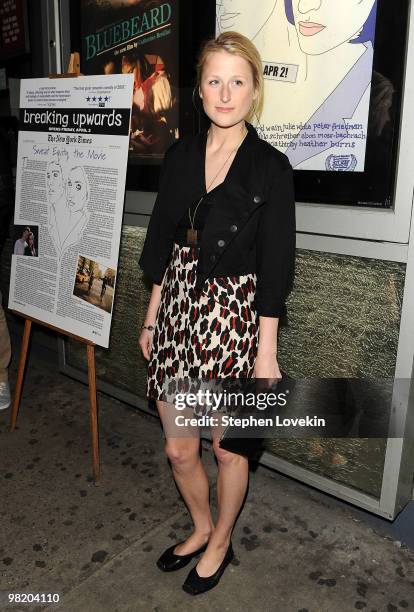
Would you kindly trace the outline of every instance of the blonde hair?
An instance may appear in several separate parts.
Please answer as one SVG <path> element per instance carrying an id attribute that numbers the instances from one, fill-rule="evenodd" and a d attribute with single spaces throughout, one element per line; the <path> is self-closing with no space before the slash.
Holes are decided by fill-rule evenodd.
<path id="1" fill-rule="evenodd" d="M 262 62 L 259 52 L 256 47 L 246 36 L 234 31 L 227 31 L 222 33 L 214 39 L 207 40 L 203 45 L 200 51 L 196 67 L 197 78 L 196 87 L 200 89 L 202 73 L 208 55 L 214 52 L 224 51 L 243 58 L 248 62 L 252 70 L 254 86 L 257 96 L 246 118 L 249 122 L 255 114 L 259 118 L 263 108 L 264 88 L 264 84 Z"/>

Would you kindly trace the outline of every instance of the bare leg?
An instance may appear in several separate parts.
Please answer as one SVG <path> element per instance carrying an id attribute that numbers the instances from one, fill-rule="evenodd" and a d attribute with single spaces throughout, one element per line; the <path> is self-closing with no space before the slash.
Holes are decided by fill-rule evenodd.
<path id="1" fill-rule="evenodd" d="M 157 406 L 163 426 L 166 439 L 166 453 L 171 462 L 174 479 L 191 515 L 194 525 L 194 531 L 184 542 L 174 548 L 176 554 L 183 555 L 191 553 L 207 542 L 214 528 L 209 502 L 209 484 L 207 475 L 199 454 L 200 440 L 198 427 L 185 429 L 174 427 L 172 420 L 177 414 L 173 406 L 165 402 L 157 401 Z M 178 432 L 181 437 L 176 437 Z"/>
<path id="2" fill-rule="evenodd" d="M 202 577 L 210 576 L 216 571 L 223 560 L 230 542 L 231 534 L 246 493 L 248 484 L 248 458 L 224 450 L 219 447 L 219 428 L 213 428 L 213 448 L 218 461 L 217 493 L 218 507 L 218 516 L 215 528 L 210 538 L 208 546 L 197 565 L 197 573 Z"/>

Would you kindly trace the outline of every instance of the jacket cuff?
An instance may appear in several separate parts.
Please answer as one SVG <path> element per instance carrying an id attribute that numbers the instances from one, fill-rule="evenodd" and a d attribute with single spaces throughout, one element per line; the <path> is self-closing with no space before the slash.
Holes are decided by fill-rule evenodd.
<path id="1" fill-rule="evenodd" d="M 145 255 L 144 257 L 142 253 L 141 256 L 138 261 L 139 266 L 143 272 L 144 276 L 146 277 L 154 283 L 157 284 L 161 284 L 163 278 L 163 274 L 160 279 L 158 274 L 157 275 L 152 272 L 150 272 L 151 266 L 147 266 Z"/>
<path id="2" fill-rule="evenodd" d="M 258 316 L 270 317 L 275 318 L 281 318 L 287 314 L 287 309 L 285 304 L 280 305 L 274 305 L 267 304 L 263 305 L 257 305 L 256 310 Z"/>

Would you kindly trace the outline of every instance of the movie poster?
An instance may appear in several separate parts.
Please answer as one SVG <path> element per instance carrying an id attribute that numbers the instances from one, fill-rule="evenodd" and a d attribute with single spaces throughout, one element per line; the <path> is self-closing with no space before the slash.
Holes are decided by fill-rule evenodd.
<path id="1" fill-rule="evenodd" d="M 162 159 L 166 149 L 179 137 L 178 110 L 179 99 L 178 78 L 178 0 L 127 0 L 81 0 L 81 73 L 86 74 L 99 74 L 132 73 L 134 77 L 134 85 L 129 154 L 129 162 L 141 163 L 155 159 Z"/>
<path id="2" fill-rule="evenodd" d="M 113 75 L 109 77 L 99 75 L 86 77 L 25 79 L 21 81 L 19 130 L 14 231 L 9 297 L 9 308 L 103 346 L 108 347 L 117 274 L 119 245 L 122 223 L 129 136 L 133 75 Z"/>
<path id="3" fill-rule="evenodd" d="M 286 154 L 295 170 L 317 170 L 363 172 L 365 167 L 366 146 L 374 52 L 377 0 L 350 0 L 343 2 L 328 0 L 261 0 L 259 6 L 249 0 L 216 0 L 217 31 L 235 30 L 244 34 L 254 42 L 262 56 L 265 85 L 265 103 L 263 113 L 255 125 L 261 137 Z"/>

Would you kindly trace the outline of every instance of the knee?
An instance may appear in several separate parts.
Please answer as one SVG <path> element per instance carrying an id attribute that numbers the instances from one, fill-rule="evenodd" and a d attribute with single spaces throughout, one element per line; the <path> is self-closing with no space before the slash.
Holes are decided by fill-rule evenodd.
<path id="1" fill-rule="evenodd" d="M 248 459 L 241 455 L 228 451 L 224 449 L 219 446 L 219 441 L 214 439 L 213 444 L 213 449 L 218 462 L 223 465 L 234 464 L 241 464 L 245 463 Z"/>
<path id="2" fill-rule="evenodd" d="M 165 452 L 168 458 L 174 466 L 181 466 L 190 465 L 196 462 L 199 457 L 198 451 L 198 447 L 193 444 L 183 444 L 182 441 L 176 442 L 178 441 L 167 440 L 165 446 Z"/>

